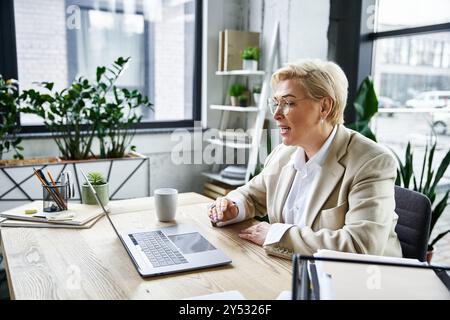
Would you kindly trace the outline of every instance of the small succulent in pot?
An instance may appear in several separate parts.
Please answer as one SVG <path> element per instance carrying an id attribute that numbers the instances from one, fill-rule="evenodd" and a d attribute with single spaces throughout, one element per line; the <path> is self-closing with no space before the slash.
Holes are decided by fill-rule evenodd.
<path id="1" fill-rule="evenodd" d="M 90 183 L 91 183 L 103 205 L 106 205 L 109 201 L 109 186 L 107 181 L 104 177 L 102 173 L 98 172 L 90 172 L 87 176 Z M 87 183 L 82 185 L 82 202 L 85 204 L 94 205 L 98 204 L 95 198 Z"/>
<path id="2" fill-rule="evenodd" d="M 241 95 L 238 97 L 239 103 L 239 105 L 242 107 L 247 107 L 248 103 L 248 96 L 246 95 Z"/>
<path id="3" fill-rule="evenodd" d="M 244 93 L 245 89 L 246 88 L 242 85 L 238 83 L 234 83 L 229 89 L 229 93 L 231 100 L 231 104 L 234 106 L 239 106 L 239 96 L 240 96 Z"/>
<path id="4" fill-rule="evenodd" d="M 245 70 L 256 71 L 258 68 L 258 62 L 260 58 L 260 49 L 257 47 L 246 47 L 241 56 L 243 60 L 243 69 Z"/>
<path id="5" fill-rule="evenodd" d="M 261 93 L 261 85 L 255 85 L 253 88 L 252 93 L 253 91 L 253 99 L 256 106 L 260 105 L 259 104 Z"/>
<path id="6" fill-rule="evenodd" d="M 259 60 L 260 56 L 260 49 L 257 47 L 246 47 L 242 53 L 242 59 L 247 60 Z"/>
<path id="7" fill-rule="evenodd" d="M 101 185 L 106 184 L 106 181 L 102 173 L 98 172 L 90 172 L 88 175 L 88 179 L 92 185 Z"/>

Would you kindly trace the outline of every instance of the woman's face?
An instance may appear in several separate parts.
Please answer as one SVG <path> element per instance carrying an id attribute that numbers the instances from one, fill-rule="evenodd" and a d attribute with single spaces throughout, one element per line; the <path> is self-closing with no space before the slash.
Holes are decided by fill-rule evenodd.
<path id="1" fill-rule="evenodd" d="M 312 141 L 318 134 L 320 130 L 321 102 L 309 98 L 302 86 L 295 80 L 282 80 L 274 87 L 274 99 L 280 102 L 280 99 L 289 103 L 290 107 L 285 108 L 290 110 L 284 115 L 282 108 L 278 107 L 273 117 L 280 129 L 280 133 L 284 144 L 290 146 L 299 146 L 303 147 Z"/>

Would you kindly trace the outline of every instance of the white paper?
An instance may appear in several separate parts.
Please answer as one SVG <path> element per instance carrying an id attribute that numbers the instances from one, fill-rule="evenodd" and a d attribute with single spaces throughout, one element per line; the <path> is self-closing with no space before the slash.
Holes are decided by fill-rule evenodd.
<path id="1" fill-rule="evenodd" d="M 278 296 L 276 299 L 277 300 L 292 300 L 292 291 L 282 291 Z"/>
<path id="2" fill-rule="evenodd" d="M 404 267 L 376 265 L 365 265 L 349 263 L 332 262 L 324 261 L 315 261 L 318 274 L 321 299 L 397 299 L 450 299 L 450 294 L 442 282 L 431 269 L 421 269 Z M 346 253 L 327 250 L 321 250 L 313 256 L 362 260 L 368 260 L 376 262 L 389 262 L 418 265 L 427 264 L 417 260 L 400 258 Z"/>

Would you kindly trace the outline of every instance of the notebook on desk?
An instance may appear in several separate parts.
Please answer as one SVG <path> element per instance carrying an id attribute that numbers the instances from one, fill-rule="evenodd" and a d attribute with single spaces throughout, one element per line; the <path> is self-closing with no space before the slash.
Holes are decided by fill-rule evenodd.
<path id="1" fill-rule="evenodd" d="M 103 216 L 99 216 L 82 225 L 64 224 L 51 223 L 43 222 L 38 222 L 22 220 L 16 220 L 4 218 L 0 218 L 0 227 L 14 227 L 37 228 L 47 228 L 70 229 L 89 229 Z"/>
<path id="2" fill-rule="evenodd" d="M 54 214 L 48 214 L 42 210 L 43 206 L 42 201 L 37 201 L 0 213 L 0 217 L 6 218 L 9 220 L 14 220 L 35 222 L 39 222 L 49 224 L 57 224 L 78 226 L 82 226 L 95 219 L 103 215 L 102 209 L 94 205 L 89 205 L 73 203 L 69 203 L 69 210 L 62 211 L 61 214 L 72 217 L 70 219 L 64 220 L 57 220 L 53 218 Z M 26 214 L 24 210 L 36 208 L 37 212 L 33 214 Z"/>

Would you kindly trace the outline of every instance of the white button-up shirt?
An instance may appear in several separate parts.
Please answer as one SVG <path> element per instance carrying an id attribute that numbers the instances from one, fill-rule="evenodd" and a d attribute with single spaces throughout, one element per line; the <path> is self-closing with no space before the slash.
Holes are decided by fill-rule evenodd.
<path id="1" fill-rule="evenodd" d="M 305 211 L 312 198 L 312 192 L 317 182 L 323 164 L 328 154 L 329 149 L 337 130 L 337 126 L 335 126 L 332 132 L 320 149 L 312 158 L 307 161 L 305 159 L 305 152 L 303 148 L 299 147 L 292 157 L 288 164 L 293 165 L 296 170 L 295 177 L 282 212 L 282 217 L 285 223 L 277 223 L 271 224 L 270 228 L 265 240 L 264 245 L 269 245 L 279 242 L 286 231 L 294 225 L 301 227 L 305 226 L 305 221 L 307 213 Z M 239 200 L 228 197 L 231 201 L 235 201 L 239 210 L 238 216 L 231 220 L 222 223 L 218 222 L 218 227 L 241 221 L 245 219 L 245 207 Z"/>
<path id="2" fill-rule="evenodd" d="M 313 157 L 306 162 L 305 157 L 305 152 L 303 148 L 299 147 L 289 162 L 297 170 L 290 190 L 282 212 L 282 217 L 285 223 L 276 223 L 272 224 L 266 237 L 264 245 L 269 245 L 279 242 L 286 231 L 293 226 L 304 227 L 307 213 L 305 211 L 312 198 L 312 191 L 317 183 L 318 178 L 320 174 L 322 166 L 328 154 L 329 149 L 337 130 L 337 126 L 335 126 L 332 132 L 320 149 Z"/>

